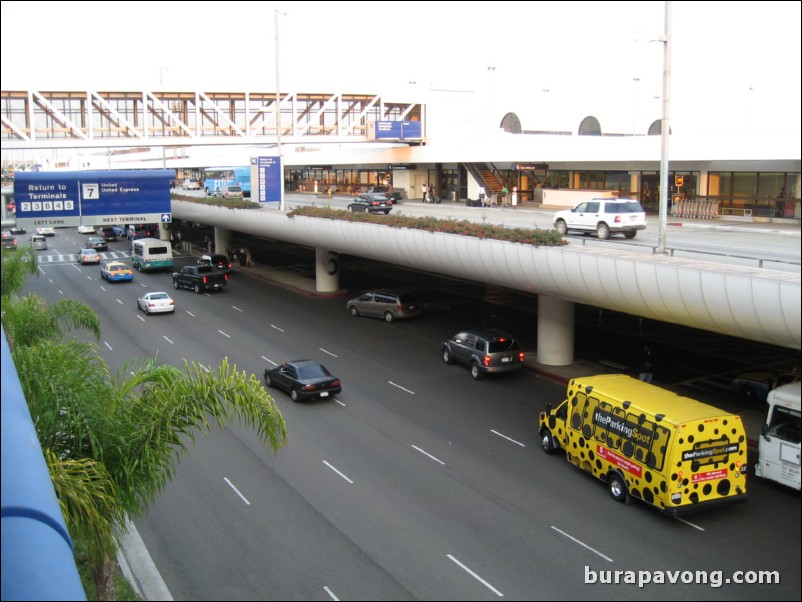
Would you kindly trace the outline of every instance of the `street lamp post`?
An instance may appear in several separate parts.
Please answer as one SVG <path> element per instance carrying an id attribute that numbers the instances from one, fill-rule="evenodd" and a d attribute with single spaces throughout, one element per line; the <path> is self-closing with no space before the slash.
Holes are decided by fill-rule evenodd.
<path id="1" fill-rule="evenodd" d="M 277 147 L 279 166 L 280 203 L 279 207 L 281 212 L 285 210 L 284 188 L 284 178 L 283 161 L 281 145 L 281 121 L 280 104 L 281 100 L 279 66 L 280 68 L 279 53 L 279 16 L 287 14 L 276 9 L 274 10 L 275 21 L 275 70 L 276 102 L 276 121 Z"/>
<path id="2" fill-rule="evenodd" d="M 659 207 L 659 223 L 657 254 L 665 254 L 666 250 L 666 240 L 665 242 L 669 186 L 668 177 L 668 152 L 670 128 L 669 123 L 670 93 L 670 52 L 672 1 L 665 1 L 665 28 L 663 42 L 664 57 L 663 74 L 663 91 L 662 95 L 663 101 L 661 131 L 661 151 L 660 174 Z"/>

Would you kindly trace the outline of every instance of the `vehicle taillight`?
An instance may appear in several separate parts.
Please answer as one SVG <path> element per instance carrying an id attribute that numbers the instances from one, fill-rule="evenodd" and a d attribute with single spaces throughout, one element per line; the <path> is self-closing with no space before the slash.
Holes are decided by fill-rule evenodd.
<path id="1" fill-rule="evenodd" d="M 491 361 L 491 360 L 490 356 L 486 356 L 488 355 L 484 356 L 482 362 L 484 366 L 489 366 Z"/>
<path id="2" fill-rule="evenodd" d="M 338 380 L 336 380 L 331 383 L 332 388 L 333 387 L 339 387 L 341 386 L 341 382 Z"/>
<path id="3" fill-rule="evenodd" d="M 520 352 L 519 355 L 519 359 L 522 363 L 524 360 L 524 352 Z"/>
<path id="4" fill-rule="evenodd" d="M 207 282 L 207 278 L 205 275 L 202 279 L 203 284 L 206 284 Z"/>
<path id="5" fill-rule="evenodd" d="M 621 223 L 622 219 L 623 218 L 619 215 L 616 215 L 614 219 L 614 222 L 617 223 Z"/>
<path id="6" fill-rule="evenodd" d="M 224 274 L 224 280 L 227 281 L 228 279 L 228 274 Z"/>

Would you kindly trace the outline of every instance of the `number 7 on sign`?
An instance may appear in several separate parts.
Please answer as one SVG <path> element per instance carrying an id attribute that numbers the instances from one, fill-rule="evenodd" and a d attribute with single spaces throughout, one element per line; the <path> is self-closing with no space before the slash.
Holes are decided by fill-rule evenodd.
<path id="1" fill-rule="evenodd" d="M 84 183 L 82 187 L 83 194 L 82 195 L 84 200 L 99 200 L 99 184 L 95 183 L 90 184 Z"/>

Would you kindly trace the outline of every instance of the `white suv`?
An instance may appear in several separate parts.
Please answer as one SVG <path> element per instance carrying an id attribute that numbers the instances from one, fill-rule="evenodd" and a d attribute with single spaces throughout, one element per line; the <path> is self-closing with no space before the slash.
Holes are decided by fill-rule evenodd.
<path id="1" fill-rule="evenodd" d="M 200 190 L 200 181 L 195 178 L 185 178 L 181 187 L 185 190 Z"/>
<path id="2" fill-rule="evenodd" d="M 623 233 L 626 238 L 634 238 L 639 230 L 646 229 L 646 218 L 644 209 L 637 200 L 600 198 L 581 202 L 571 209 L 559 211 L 554 214 L 553 221 L 555 227 L 561 235 L 566 235 L 569 230 L 576 230 L 586 232 L 595 232 L 599 239 L 604 240 L 614 233 Z"/>

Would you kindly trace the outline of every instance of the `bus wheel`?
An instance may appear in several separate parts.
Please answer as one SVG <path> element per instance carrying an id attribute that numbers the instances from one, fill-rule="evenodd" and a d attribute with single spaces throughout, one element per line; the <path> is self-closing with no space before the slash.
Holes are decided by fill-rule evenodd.
<path id="1" fill-rule="evenodd" d="M 613 473 L 608 476 L 608 485 L 610 493 L 613 499 L 619 502 L 628 503 L 629 499 L 629 495 L 626 489 L 626 486 L 624 481 L 620 475 Z"/>

